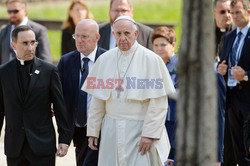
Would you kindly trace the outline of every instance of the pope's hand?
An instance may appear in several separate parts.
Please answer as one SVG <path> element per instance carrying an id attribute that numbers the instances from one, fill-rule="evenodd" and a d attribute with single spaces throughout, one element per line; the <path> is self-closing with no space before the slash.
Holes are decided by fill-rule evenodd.
<path id="1" fill-rule="evenodd" d="M 68 150 L 68 146 L 64 144 L 60 144 L 58 145 L 57 156 L 62 157 L 66 155 Z"/>
<path id="2" fill-rule="evenodd" d="M 95 137 L 90 136 L 88 140 L 89 145 L 88 146 L 93 150 L 98 150 L 97 146 L 98 144 L 98 139 L 99 138 Z"/>
<path id="3" fill-rule="evenodd" d="M 142 137 L 139 144 L 139 151 L 137 152 L 141 152 L 141 155 L 143 155 L 148 151 L 150 150 L 153 143 L 154 139 L 146 137 Z"/>

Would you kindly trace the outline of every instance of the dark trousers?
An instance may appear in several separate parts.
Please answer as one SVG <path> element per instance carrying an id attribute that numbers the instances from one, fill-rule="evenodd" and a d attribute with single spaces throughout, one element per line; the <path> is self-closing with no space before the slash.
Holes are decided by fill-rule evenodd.
<path id="1" fill-rule="evenodd" d="M 97 166 L 98 160 L 98 152 L 100 151 L 95 151 L 91 150 L 88 146 L 88 138 L 86 135 L 86 131 L 87 127 L 80 128 L 75 126 L 75 128 L 73 138 L 73 143 L 74 141 L 76 159 L 77 166 Z"/>
<path id="2" fill-rule="evenodd" d="M 242 90 L 237 90 L 239 91 L 230 91 L 228 97 L 228 103 L 229 103 L 228 107 L 228 111 L 229 123 L 232 139 L 233 148 L 236 161 L 239 165 L 240 166 L 250 166 L 250 162 L 245 159 L 245 154 L 244 142 L 243 129 L 244 121 L 246 121 L 250 107 L 249 94 L 250 96 L 249 92 L 246 92 Z"/>
<path id="3" fill-rule="evenodd" d="M 222 163 L 222 166 L 236 166 L 236 161 L 234 155 L 233 147 L 232 142 L 230 129 L 229 124 L 228 109 L 226 109 L 225 114 L 225 123 L 224 140 L 224 154 L 223 152 L 224 163 Z"/>
<path id="4" fill-rule="evenodd" d="M 15 158 L 13 158 L 7 157 L 7 165 L 10 166 L 55 166 L 55 155 L 42 156 L 38 156 L 33 153 L 26 139 L 25 140 L 25 141 L 21 152 L 19 157 Z"/>
<path id="5" fill-rule="evenodd" d="M 73 138 L 73 140 L 75 148 L 76 162 L 77 166 L 82 166 L 85 158 L 87 154 L 88 148 L 88 140 L 86 136 L 86 128 L 87 128 L 86 126 L 82 128 L 78 127 L 75 126 Z"/>

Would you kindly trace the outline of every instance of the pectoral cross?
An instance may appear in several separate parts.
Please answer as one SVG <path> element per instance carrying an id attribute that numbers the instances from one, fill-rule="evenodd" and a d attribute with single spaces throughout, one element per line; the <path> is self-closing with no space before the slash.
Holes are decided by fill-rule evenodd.
<path id="1" fill-rule="evenodd" d="M 117 98 L 120 98 L 120 93 L 125 90 L 123 88 L 120 84 L 120 86 L 118 86 L 114 89 L 117 91 Z"/>

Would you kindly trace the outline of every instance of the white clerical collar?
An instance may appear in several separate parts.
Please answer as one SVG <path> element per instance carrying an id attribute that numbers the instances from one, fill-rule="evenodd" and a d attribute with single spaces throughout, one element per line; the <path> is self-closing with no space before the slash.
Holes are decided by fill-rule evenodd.
<path id="1" fill-rule="evenodd" d="M 20 59 L 17 57 L 17 60 L 21 63 L 19 64 L 24 65 L 24 60 Z"/>
<path id="2" fill-rule="evenodd" d="M 85 54 L 80 53 L 81 57 L 81 60 L 84 58 L 88 57 L 90 60 L 90 61 L 95 62 L 95 57 L 97 49 L 97 45 L 96 48 L 87 56 L 83 55 Z"/>
<path id="3" fill-rule="evenodd" d="M 138 46 L 138 43 L 139 42 L 135 41 L 131 48 L 129 50 L 125 51 L 123 51 L 119 49 L 122 55 L 128 55 L 134 52 Z"/>
<path id="4" fill-rule="evenodd" d="M 226 32 L 226 29 L 224 28 L 220 28 L 221 33 L 222 32 Z"/>

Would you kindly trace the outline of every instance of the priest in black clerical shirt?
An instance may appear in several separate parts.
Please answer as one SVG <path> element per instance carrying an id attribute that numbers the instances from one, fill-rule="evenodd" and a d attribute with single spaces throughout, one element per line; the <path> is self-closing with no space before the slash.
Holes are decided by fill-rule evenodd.
<path id="1" fill-rule="evenodd" d="M 216 72 L 217 70 L 218 63 L 220 63 L 222 47 L 223 47 L 224 38 L 228 32 L 229 33 L 231 30 L 235 29 L 235 25 L 232 24 L 232 17 L 230 11 L 230 5 L 231 1 L 229 0 L 214 0 L 214 9 L 215 29 L 216 41 L 215 68 Z M 236 162 L 234 158 L 234 153 L 233 153 L 231 137 L 229 126 L 228 112 L 226 110 L 225 115 L 225 123 L 220 123 L 219 129 L 223 129 L 225 126 L 225 132 L 222 130 L 219 131 L 219 135 L 220 135 L 223 136 L 218 139 L 222 140 L 224 135 L 224 157 L 223 159 L 219 157 L 218 162 L 225 166 L 235 166 Z M 223 148 L 223 144 L 220 148 L 218 149 Z M 222 153 L 223 150 L 220 150 L 221 152 Z M 220 156 L 223 154 L 218 155 Z"/>
<path id="2" fill-rule="evenodd" d="M 16 53 L 16 58 L 1 66 L 0 69 L 0 132 L 2 128 L 4 116 L 5 118 L 5 154 L 7 157 L 7 165 L 10 166 L 18 165 L 55 166 L 55 154 L 60 157 L 62 157 L 66 155 L 70 141 L 70 133 L 66 116 L 66 112 L 60 79 L 56 67 L 40 59 L 35 57 L 35 53 L 37 44 L 34 31 L 29 26 L 23 25 L 14 29 L 12 33 L 12 41 L 11 45 Z M 53 104 L 53 109 L 57 123 L 59 136 L 58 141 L 58 150 L 56 150 L 56 138 L 52 120 L 51 104 Z"/>

